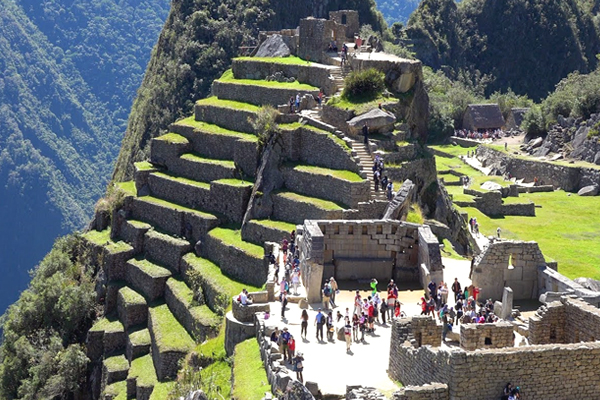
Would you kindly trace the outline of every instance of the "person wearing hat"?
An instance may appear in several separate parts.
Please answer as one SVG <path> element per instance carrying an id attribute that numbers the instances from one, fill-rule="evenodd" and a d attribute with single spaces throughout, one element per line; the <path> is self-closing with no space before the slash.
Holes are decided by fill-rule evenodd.
<path id="1" fill-rule="evenodd" d="M 331 289 L 330 303 L 334 309 L 336 307 L 335 300 L 336 294 L 338 291 L 338 285 L 334 277 L 331 277 L 329 282 Z"/>
<path id="2" fill-rule="evenodd" d="M 296 371 L 297 379 L 300 383 L 303 383 L 303 363 L 304 359 L 303 354 L 304 353 L 298 352 L 292 361 L 293 369 Z"/>
<path id="3" fill-rule="evenodd" d="M 282 348 L 283 352 L 284 360 L 285 361 L 289 360 L 291 363 L 291 357 L 289 351 L 289 346 L 288 346 L 291 335 L 289 332 L 287 327 L 284 327 L 281 335 L 282 343 Z"/>

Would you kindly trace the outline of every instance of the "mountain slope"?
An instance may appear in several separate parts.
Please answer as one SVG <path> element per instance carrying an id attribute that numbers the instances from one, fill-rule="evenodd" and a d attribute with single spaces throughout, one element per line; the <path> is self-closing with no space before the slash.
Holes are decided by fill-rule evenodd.
<path id="1" fill-rule="evenodd" d="M 419 5 L 420 0 L 376 0 L 377 4 L 377 8 L 381 11 L 388 25 L 391 25 L 396 22 L 406 23 L 413 12 Z"/>

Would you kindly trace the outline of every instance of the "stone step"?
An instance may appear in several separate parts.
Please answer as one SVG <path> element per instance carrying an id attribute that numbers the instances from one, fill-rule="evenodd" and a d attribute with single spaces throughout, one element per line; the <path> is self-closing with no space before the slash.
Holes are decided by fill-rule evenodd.
<path id="1" fill-rule="evenodd" d="M 215 262 L 220 268 L 223 273 L 238 281 L 259 287 L 265 283 L 268 273 L 268 263 L 264 256 L 264 251 L 263 247 L 242 240 L 240 231 L 232 229 L 222 228 L 219 227 L 212 230 L 208 233 L 202 247 L 202 256 Z"/>
<path id="2" fill-rule="evenodd" d="M 284 221 L 295 224 L 303 224 L 305 219 L 343 219 L 343 214 L 344 208 L 333 202 L 326 200 L 311 197 L 290 191 L 285 190 L 272 194 L 273 206 L 273 212 L 272 217 L 278 220 Z"/>
<path id="3" fill-rule="evenodd" d="M 124 355 L 116 355 L 111 357 L 104 359 L 102 363 L 102 391 L 109 385 L 115 382 L 122 381 L 126 380 L 129 368 L 129 363 Z"/>
<path id="4" fill-rule="evenodd" d="M 163 166 L 171 161 L 177 159 L 182 154 L 191 150 L 192 146 L 186 137 L 183 136 L 176 133 L 169 133 L 152 139 L 150 143 L 150 162 L 155 165 Z"/>
<path id="5" fill-rule="evenodd" d="M 171 275 L 170 271 L 145 259 L 132 259 L 127 262 L 127 282 L 135 289 L 144 295 L 144 296 L 149 302 L 160 298 L 164 296 L 165 285 L 167 280 Z"/>
<path id="6" fill-rule="evenodd" d="M 255 84 L 249 80 L 243 80 L 227 79 L 226 82 L 221 79 L 213 81 L 212 90 L 212 94 L 221 99 L 247 102 L 258 106 L 267 105 L 277 106 L 288 103 L 290 97 L 295 97 L 299 93 L 301 97 L 308 93 L 316 98 L 319 93 L 319 88 L 306 85 L 298 85 L 298 82 L 293 83 L 270 81 L 269 82 L 257 80 Z"/>
<path id="7" fill-rule="evenodd" d="M 204 298 L 201 294 L 197 299 L 194 298 L 194 293 L 187 285 L 185 281 L 180 278 L 171 277 L 167 282 L 165 290 L 165 299 L 166 303 L 173 314 L 181 324 L 185 327 L 189 334 L 199 342 L 201 342 L 218 334 L 221 323 L 220 317 L 211 310 L 207 305 L 203 304 Z M 198 299 L 202 301 L 200 304 Z"/>
<path id="8" fill-rule="evenodd" d="M 148 327 L 152 342 L 152 351 L 151 351 L 154 367 L 158 380 L 162 381 L 176 377 L 179 366 L 179 362 L 190 351 L 195 347 L 195 342 L 182 325 L 179 323 L 166 304 L 159 304 L 149 308 L 149 312 Z"/>
<path id="9" fill-rule="evenodd" d="M 86 343 L 87 347 L 87 355 L 93 363 L 101 360 L 103 356 L 108 356 L 124 350 L 126 343 L 126 335 L 124 327 L 116 313 L 112 313 L 96 321 L 88 332 Z"/>
<path id="10" fill-rule="evenodd" d="M 149 400 L 154 388 L 158 381 L 154 367 L 152 357 L 149 353 L 133 360 L 130 367 L 127 378 L 127 398 L 139 400 Z"/>
<path id="11" fill-rule="evenodd" d="M 180 270 L 180 261 L 182 256 L 192 250 L 192 246 L 189 241 L 173 237 L 163 233 L 153 230 L 151 230 L 146 233 L 144 241 L 144 252 L 145 258 L 153 262 L 155 262 L 169 269 L 173 274 L 178 274 Z"/>
<path id="12" fill-rule="evenodd" d="M 92 259 L 99 260 L 100 264 L 107 276 L 108 281 L 116 281 L 124 279 L 124 267 L 126 260 L 134 256 L 134 247 L 123 241 L 115 241 L 111 239 L 111 230 L 108 228 L 102 231 L 91 230 L 83 234 L 83 238 L 90 245 Z"/>
<path id="13" fill-rule="evenodd" d="M 173 174 L 196 181 L 205 182 L 210 182 L 214 180 L 229 178 L 239 178 L 239 174 L 236 174 L 236 169 L 234 161 L 230 159 L 220 159 L 210 158 L 193 153 L 184 153 L 174 163 L 167 165 L 168 170 Z"/>
<path id="14" fill-rule="evenodd" d="M 127 389 L 126 380 L 121 380 L 123 381 L 118 381 L 106 386 L 100 395 L 100 399 L 105 400 L 127 399 Z"/>
<path id="15" fill-rule="evenodd" d="M 261 219 L 263 220 L 254 219 L 249 221 L 242 232 L 242 236 L 244 240 L 254 243 L 261 244 L 267 241 L 279 243 L 284 238 L 289 236 L 292 230 L 296 230 L 296 225 L 292 223 L 270 219 Z"/>
<path id="16" fill-rule="evenodd" d="M 150 336 L 148 329 L 146 327 L 134 331 L 130 331 L 127 337 L 126 350 L 126 357 L 130 363 L 135 359 L 142 356 L 149 354 L 150 352 L 151 341 Z M 147 317 L 147 311 L 146 314 Z"/>
<path id="17" fill-rule="evenodd" d="M 173 175 L 170 173 L 156 172 L 150 174 L 148 178 L 148 185 L 152 196 L 171 202 L 195 209 L 206 209 L 210 202 L 210 184 L 205 182 L 201 182 Z"/>
<path id="18" fill-rule="evenodd" d="M 150 224 L 132 219 L 129 220 L 125 220 L 123 224 L 121 225 L 119 233 L 119 237 L 123 240 L 127 242 L 133 247 L 135 254 L 138 254 L 143 251 L 144 234 L 153 227 Z"/>
<path id="19" fill-rule="evenodd" d="M 248 133 L 256 133 L 250 121 L 255 119 L 260 107 L 248 103 L 219 99 L 215 97 L 209 97 L 196 102 L 194 109 L 194 116 L 197 121 L 202 121 L 211 124 L 216 124 L 222 127 L 230 130 Z"/>
<path id="20" fill-rule="evenodd" d="M 117 307 L 119 318 L 123 324 L 126 330 L 135 325 L 146 324 L 147 320 L 147 309 L 148 309 L 146 301 L 143 296 L 128 286 L 125 286 L 120 289 L 118 293 Z"/>
<path id="21" fill-rule="evenodd" d="M 200 211 L 151 196 L 133 198 L 131 206 L 131 218 L 149 223 L 156 227 L 161 231 L 176 236 L 190 238 L 193 243 L 204 237 L 209 230 L 219 225 L 219 220 L 215 215 Z"/>

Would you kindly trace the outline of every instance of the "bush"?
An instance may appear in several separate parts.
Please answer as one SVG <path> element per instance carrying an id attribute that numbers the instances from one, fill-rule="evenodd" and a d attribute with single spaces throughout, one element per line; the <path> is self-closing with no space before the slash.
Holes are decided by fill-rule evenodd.
<path id="1" fill-rule="evenodd" d="M 535 106 L 530 108 L 530 109 L 525 115 L 522 122 L 521 127 L 527 134 L 537 136 L 543 134 L 546 130 L 546 125 L 544 116 L 539 106 Z"/>
<path id="2" fill-rule="evenodd" d="M 383 73 L 374 69 L 366 69 L 368 70 L 356 71 L 349 74 L 345 81 L 344 88 L 342 95 L 345 99 L 356 101 L 367 101 L 375 99 L 382 93 L 385 88 L 384 75 Z"/>

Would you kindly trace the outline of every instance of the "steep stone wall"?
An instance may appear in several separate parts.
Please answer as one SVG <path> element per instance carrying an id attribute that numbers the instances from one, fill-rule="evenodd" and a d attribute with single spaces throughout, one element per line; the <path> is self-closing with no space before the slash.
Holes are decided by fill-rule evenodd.
<path id="1" fill-rule="evenodd" d="M 302 224 L 307 219 L 315 218 L 316 219 L 343 219 L 343 210 L 328 210 L 319 208 L 309 203 L 302 202 L 289 199 L 282 196 L 272 196 L 273 202 L 273 217 L 278 220 L 289 221 L 293 223 Z"/>
<path id="2" fill-rule="evenodd" d="M 426 226 L 419 227 L 418 232 L 419 263 L 425 266 L 428 272 L 428 277 L 421 275 L 421 283 L 423 288 L 426 289 L 428 284 L 432 280 L 437 283 L 441 282 L 443 279 L 443 269 L 441 257 L 441 253 L 439 247 L 439 241 L 431 231 L 430 227 L 425 225 Z"/>
<path id="3" fill-rule="evenodd" d="M 322 120 L 327 123 L 336 127 L 346 134 L 350 133 L 347 122 L 348 121 L 356 116 L 354 110 L 342 110 L 341 108 L 325 104 L 324 104 L 322 108 Z M 358 137 L 355 137 L 356 140 Z"/>
<path id="4" fill-rule="evenodd" d="M 324 247 L 324 235 L 316 221 L 312 220 L 305 220 L 302 229 L 297 232 L 297 241 L 300 254 L 300 265 L 302 280 L 306 288 L 308 303 L 321 302 L 321 294 L 320 289 L 323 277 Z"/>
<path id="5" fill-rule="evenodd" d="M 281 72 L 287 77 L 294 77 L 298 82 L 305 83 L 323 89 L 324 93 L 329 96 L 335 93 L 337 89 L 333 81 L 330 77 L 331 70 L 336 68 L 313 62 L 307 62 L 306 65 L 296 65 L 245 59 L 234 59 L 232 65 L 233 74 L 236 79 L 266 79 L 267 76 L 275 74 L 277 72 Z"/>
<path id="6" fill-rule="evenodd" d="M 211 124 L 215 124 L 230 130 L 241 132 L 253 133 L 254 129 L 250 121 L 256 119 L 256 113 L 254 112 L 242 109 L 226 108 L 200 103 L 196 103 L 194 109 L 195 119 L 198 121 L 203 121 Z"/>
<path id="7" fill-rule="evenodd" d="M 534 316 L 530 317 L 529 322 L 529 340 L 533 344 L 569 343 L 593 342 L 600 338 L 600 310 L 593 306 L 579 299 L 562 297 L 560 301 L 555 301 L 547 304 L 539 308 Z"/>
<path id="8" fill-rule="evenodd" d="M 551 268 L 550 264 L 545 268 L 538 268 L 538 284 L 540 293 L 549 292 L 563 293 L 566 292 L 573 293 L 596 307 L 600 307 L 600 292 L 587 289 L 580 284 L 564 276 L 556 271 L 556 264 Z"/>
<path id="9" fill-rule="evenodd" d="M 514 158 L 500 151 L 484 146 L 479 146 L 476 151 L 477 158 L 482 161 L 483 166 L 490 167 L 495 171 L 501 175 L 507 172 L 518 179 L 523 179 L 527 182 L 533 182 L 536 176 L 541 184 L 552 185 L 556 188 L 561 188 L 566 191 L 576 192 L 583 187 L 590 185 L 600 185 L 600 169 L 559 165 L 548 162 L 528 160 L 518 158 Z"/>
<path id="10" fill-rule="evenodd" d="M 513 336 L 514 336 L 512 324 L 505 322 L 500 322 L 496 323 L 474 324 L 461 324 L 460 331 L 460 345 L 463 349 L 472 351 L 478 349 L 486 349 L 497 348 L 512 347 L 514 342 Z"/>
<path id="11" fill-rule="evenodd" d="M 220 99 L 225 99 L 243 102 L 258 105 L 271 105 L 275 107 L 288 104 L 290 97 L 295 97 L 298 93 L 302 97 L 306 94 L 312 95 L 316 99 L 319 93 L 319 89 L 311 90 L 303 90 L 269 87 L 258 85 L 254 85 L 214 81 L 212 87 L 212 94 L 216 96 Z"/>

